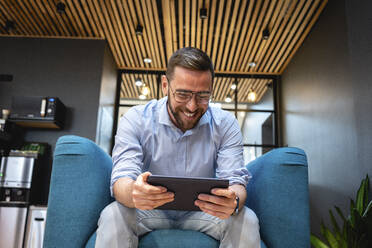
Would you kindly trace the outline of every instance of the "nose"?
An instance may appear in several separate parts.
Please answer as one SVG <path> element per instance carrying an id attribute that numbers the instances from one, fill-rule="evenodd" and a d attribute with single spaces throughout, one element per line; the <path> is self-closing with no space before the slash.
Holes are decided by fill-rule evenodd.
<path id="1" fill-rule="evenodd" d="M 186 106 L 188 111 L 193 112 L 196 110 L 197 110 L 198 106 L 197 100 L 196 99 L 196 95 L 193 95 L 191 99 L 187 102 Z"/>

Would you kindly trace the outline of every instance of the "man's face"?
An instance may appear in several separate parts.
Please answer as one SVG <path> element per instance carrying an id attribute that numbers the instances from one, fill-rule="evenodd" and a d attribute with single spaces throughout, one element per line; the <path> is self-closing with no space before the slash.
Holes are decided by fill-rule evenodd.
<path id="1" fill-rule="evenodd" d="M 202 116 L 206 111 L 208 107 L 208 103 L 202 103 L 197 101 L 197 98 L 194 93 L 192 97 L 189 101 L 182 103 L 177 102 L 173 93 L 172 92 L 180 91 L 195 92 L 212 92 L 212 77 L 210 71 L 199 71 L 191 70 L 181 67 L 175 67 L 175 69 L 170 83 L 164 75 L 162 81 L 162 89 L 164 94 L 168 96 L 168 113 L 173 123 L 184 132 L 195 127 Z"/>

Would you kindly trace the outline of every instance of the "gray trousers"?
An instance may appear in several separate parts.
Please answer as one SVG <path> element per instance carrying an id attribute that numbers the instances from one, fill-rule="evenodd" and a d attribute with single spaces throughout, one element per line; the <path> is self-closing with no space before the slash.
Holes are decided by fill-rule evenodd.
<path id="1" fill-rule="evenodd" d="M 259 225 L 257 217 L 251 209 L 244 207 L 240 213 L 225 220 L 223 220 L 200 211 L 185 211 L 163 210 L 141 210 L 128 208 L 115 201 L 109 205 L 102 211 L 98 224 L 96 244 L 95 248 L 111 248 L 122 247 L 134 248 L 138 247 L 138 237 L 153 230 L 160 229 L 179 229 L 199 231 L 204 233 L 220 241 L 220 248 L 260 248 L 260 244 Z"/>

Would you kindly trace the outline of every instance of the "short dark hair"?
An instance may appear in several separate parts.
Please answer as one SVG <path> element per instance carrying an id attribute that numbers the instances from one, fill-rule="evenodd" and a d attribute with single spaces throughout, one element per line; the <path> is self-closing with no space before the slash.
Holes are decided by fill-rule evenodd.
<path id="1" fill-rule="evenodd" d="M 166 75 L 169 80 L 172 80 L 174 72 L 176 66 L 179 66 L 188 69 L 200 71 L 210 71 L 212 78 L 212 84 L 214 77 L 214 71 L 213 64 L 211 60 L 207 54 L 201 50 L 197 48 L 191 47 L 186 47 L 178 50 L 172 55 L 168 62 L 167 70 Z"/>

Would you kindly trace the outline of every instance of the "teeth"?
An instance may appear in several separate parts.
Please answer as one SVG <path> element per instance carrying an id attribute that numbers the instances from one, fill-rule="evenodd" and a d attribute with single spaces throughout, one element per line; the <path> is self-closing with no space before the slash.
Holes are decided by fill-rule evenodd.
<path id="1" fill-rule="evenodd" d="M 191 114 L 192 113 L 184 113 L 187 117 L 191 117 L 195 115 L 195 113 Z"/>

